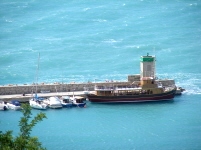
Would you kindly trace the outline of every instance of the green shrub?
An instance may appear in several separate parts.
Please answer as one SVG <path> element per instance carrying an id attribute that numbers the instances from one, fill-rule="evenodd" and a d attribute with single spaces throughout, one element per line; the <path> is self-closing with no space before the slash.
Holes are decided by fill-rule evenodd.
<path id="1" fill-rule="evenodd" d="M 32 113 L 31 112 L 31 107 L 27 104 L 23 104 L 22 107 L 23 108 L 22 110 L 23 116 L 19 122 L 20 131 L 19 135 L 15 137 L 12 135 L 12 131 L 6 131 L 4 134 L 1 130 L 0 133 L 0 149 L 3 150 L 43 150 L 46 148 L 43 148 L 41 143 L 39 142 L 37 137 L 31 137 L 30 134 L 32 130 L 32 129 L 38 122 L 44 120 L 42 119 L 47 118 L 45 114 L 41 112 L 34 117 L 31 121 L 29 121 L 31 117 Z"/>

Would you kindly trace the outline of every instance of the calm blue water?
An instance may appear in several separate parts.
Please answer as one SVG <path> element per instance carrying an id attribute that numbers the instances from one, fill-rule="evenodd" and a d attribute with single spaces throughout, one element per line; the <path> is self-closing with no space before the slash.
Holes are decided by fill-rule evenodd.
<path id="1" fill-rule="evenodd" d="M 45 111 L 48 118 L 35 127 L 32 134 L 38 136 L 43 145 L 49 149 L 167 149 L 201 149 L 201 131 L 201 61 L 200 57 L 201 41 L 201 0 L 181 0 L 169 1 L 155 0 L 117 1 L 113 0 L 107 1 L 103 0 L 97 1 L 71 0 L 67 1 L 61 0 L 55 1 L 51 0 L 47 1 L 31 0 L 33 1 L 18 0 L 12 1 L 1 0 L 0 5 L 0 85 L 13 84 L 30 84 L 36 81 L 36 74 L 38 54 L 40 52 L 40 65 L 38 82 L 52 83 L 53 82 L 81 82 L 94 81 L 98 82 L 106 80 L 127 80 L 127 75 L 132 74 L 139 74 L 139 57 L 148 53 L 157 57 L 157 76 L 160 78 L 168 78 L 175 79 L 177 85 L 186 89 L 186 92 L 180 97 L 176 97 L 173 102 L 161 102 L 157 103 L 102 105 L 88 103 L 88 107 L 84 109 L 72 108 L 74 109 L 49 110 Z M 18 111 L 7 111 L 5 112 L 0 112 L 0 129 L 4 131 L 7 130 L 14 130 L 14 134 L 18 135 L 18 121 L 22 114 Z M 33 114 L 37 114 L 39 111 L 33 109 Z"/>

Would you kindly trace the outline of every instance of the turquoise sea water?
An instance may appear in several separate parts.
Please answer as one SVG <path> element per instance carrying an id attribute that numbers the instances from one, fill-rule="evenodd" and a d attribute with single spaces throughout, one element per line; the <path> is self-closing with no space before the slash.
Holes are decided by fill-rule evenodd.
<path id="1" fill-rule="evenodd" d="M 87 108 L 81 109 L 77 108 L 45 111 L 48 118 L 35 127 L 32 134 L 38 136 L 43 145 L 49 149 L 171 149 L 201 149 L 201 131 L 201 61 L 200 57 L 201 41 L 201 4 L 200 0 L 182 0 L 168 1 L 156 0 L 116 1 L 112 0 L 108 1 L 103 0 L 97 1 L 72 0 L 66 1 L 62 0 L 54 1 L 53 0 L 45 1 L 34 0 L 30 1 L 21 0 L 9 1 L 1 0 L 0 5 L 0 85 L 13 84 L 30 84 L 36 81 L 36 74 L 38 54 L 40 52 L 40 65 L 38 82 L 52 83 L 53 82 L 81 82 L 94 81 L 98 82 L 108 80 L 127 80 L 127 75 L 132 74 L 139 74 L 139 59 L 141 55 L 156 55 L 157 60 L 156 65 L 156 70 L 158 78 L 168 78 L 175 79 L 177 85 L 186 89 L 183 95 L 175 98 L 173 102 L 169 102 L 129 104 L 102 105 L 87 103 Z M 17 126 L 21 113 L 18 111 L 8 111 L 4 112 L 0 112 L 0 130 L 12 130 L 17 135 L 18 131 Z M 33 109 L 33 114 L 40 112 Z"/>

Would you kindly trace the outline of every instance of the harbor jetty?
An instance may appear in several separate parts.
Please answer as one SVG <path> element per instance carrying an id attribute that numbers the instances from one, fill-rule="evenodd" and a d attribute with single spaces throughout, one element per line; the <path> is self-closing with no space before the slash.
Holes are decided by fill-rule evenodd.
<path id="1" fill-rule="evenodd" d="M 117 86 L 126 86 L 134 84 L 138 84 L 140 81 L 140 76 L 141 75 L 138 74 L 134 75 L 128 75 L 127 80 L 128 81 L 113 81 L 97 82 L 77 83 L 76 82 L 70 83 L 54 83 L 50 84 L 50 83 L 30 84 L 15 85 L 15 84 L 4 85 L 0 85 L 0 99 L 5 101 L 9 101 L 12 99 L 17 99 L 21 101 L 21 102 L 25 102 L 29 100 L 33 95 L 36 92 L 37 92 L 39 96 L 42 97 L 59 96 L 68 95 L 72 95 L 83 96 L 86 91 L 89 92 L 93 93 L 95 85 L 100 86 L 112 86 L 110 87 Z M 171 79 L 167 79 L 161 80 L 159 79 L 155 81 L 160 83 L 164 86 L 170 86 L 175 85 L 175 81 Z M 37 85 L 37 91 L 36 90 L 35 92 L 36 87 Z"/>
<path id="2" fill-rule="evenodd" d="M 76 83 L 77 82 L 69 83 L 57 83 L 59 82 L 51 83 L 38 83 L 18 85 L 17 84 L 1 85 L 0 88 L 0 99 L 5 100 L 3 101 L 8 101 L 12 99 L 17 99 L 22 101 L 26 101 L 33 96 L 34 93 L 36 93 L 42 97 L 58 96 L 71 95 L 84 96 L 86 92 L 93 92 L 95 86 L 104 87 L 128 87 L 133 85 L 138 86 L 141 84 L 141 79 L 145 78 L 150 77 L 154 80 L 154 84 L 159 85 L 163 87 L 176 87 L 175 82 L 173 79 L 159 79 L 156 77 L 155 60 L 155 56 L 150 56 L 147 52 L 147 56 L 141 56 L 140 63 L 140 74 L 128 75 L 127 80 L 123 81 L 115 81 L 111 80 L 111 81 L 108 80 L 104 82 L 98 82 Z M 176 93 L 177 94 L 181 94 L 181 93 L 184 89 L 181 88 L 177 88 Z"/>

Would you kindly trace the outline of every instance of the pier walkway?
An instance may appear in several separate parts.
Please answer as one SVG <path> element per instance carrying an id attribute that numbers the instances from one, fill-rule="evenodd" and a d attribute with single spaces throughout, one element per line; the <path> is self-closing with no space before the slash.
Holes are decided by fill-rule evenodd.
<path id="1" fill-rule="evenodd" d="M 68 96 L 66 95 L 71 96 L 73 96 L 73 94 L 76 96 L 84 97 L 85 91 L 77 91 L 73 92 L 59 92 L 55 93 L 57 92 L 53 93 L 37 93 L 38 97 L 45 97 L 45 98 L 53 96 Z M 21 94 L 14 94 L 12 95 L 0 95 L 0 100 L 2 100 L 6 102 L 7 102 L 14 99 L 19 100 L 21 102 L 28 102 L 28 100 L 32 97 L 34 96 L 31 94 L 25 94 L 25 96 L 24 96 Z M 88 91 L 89 93 L 93 93 L 95 91 Z"/>

